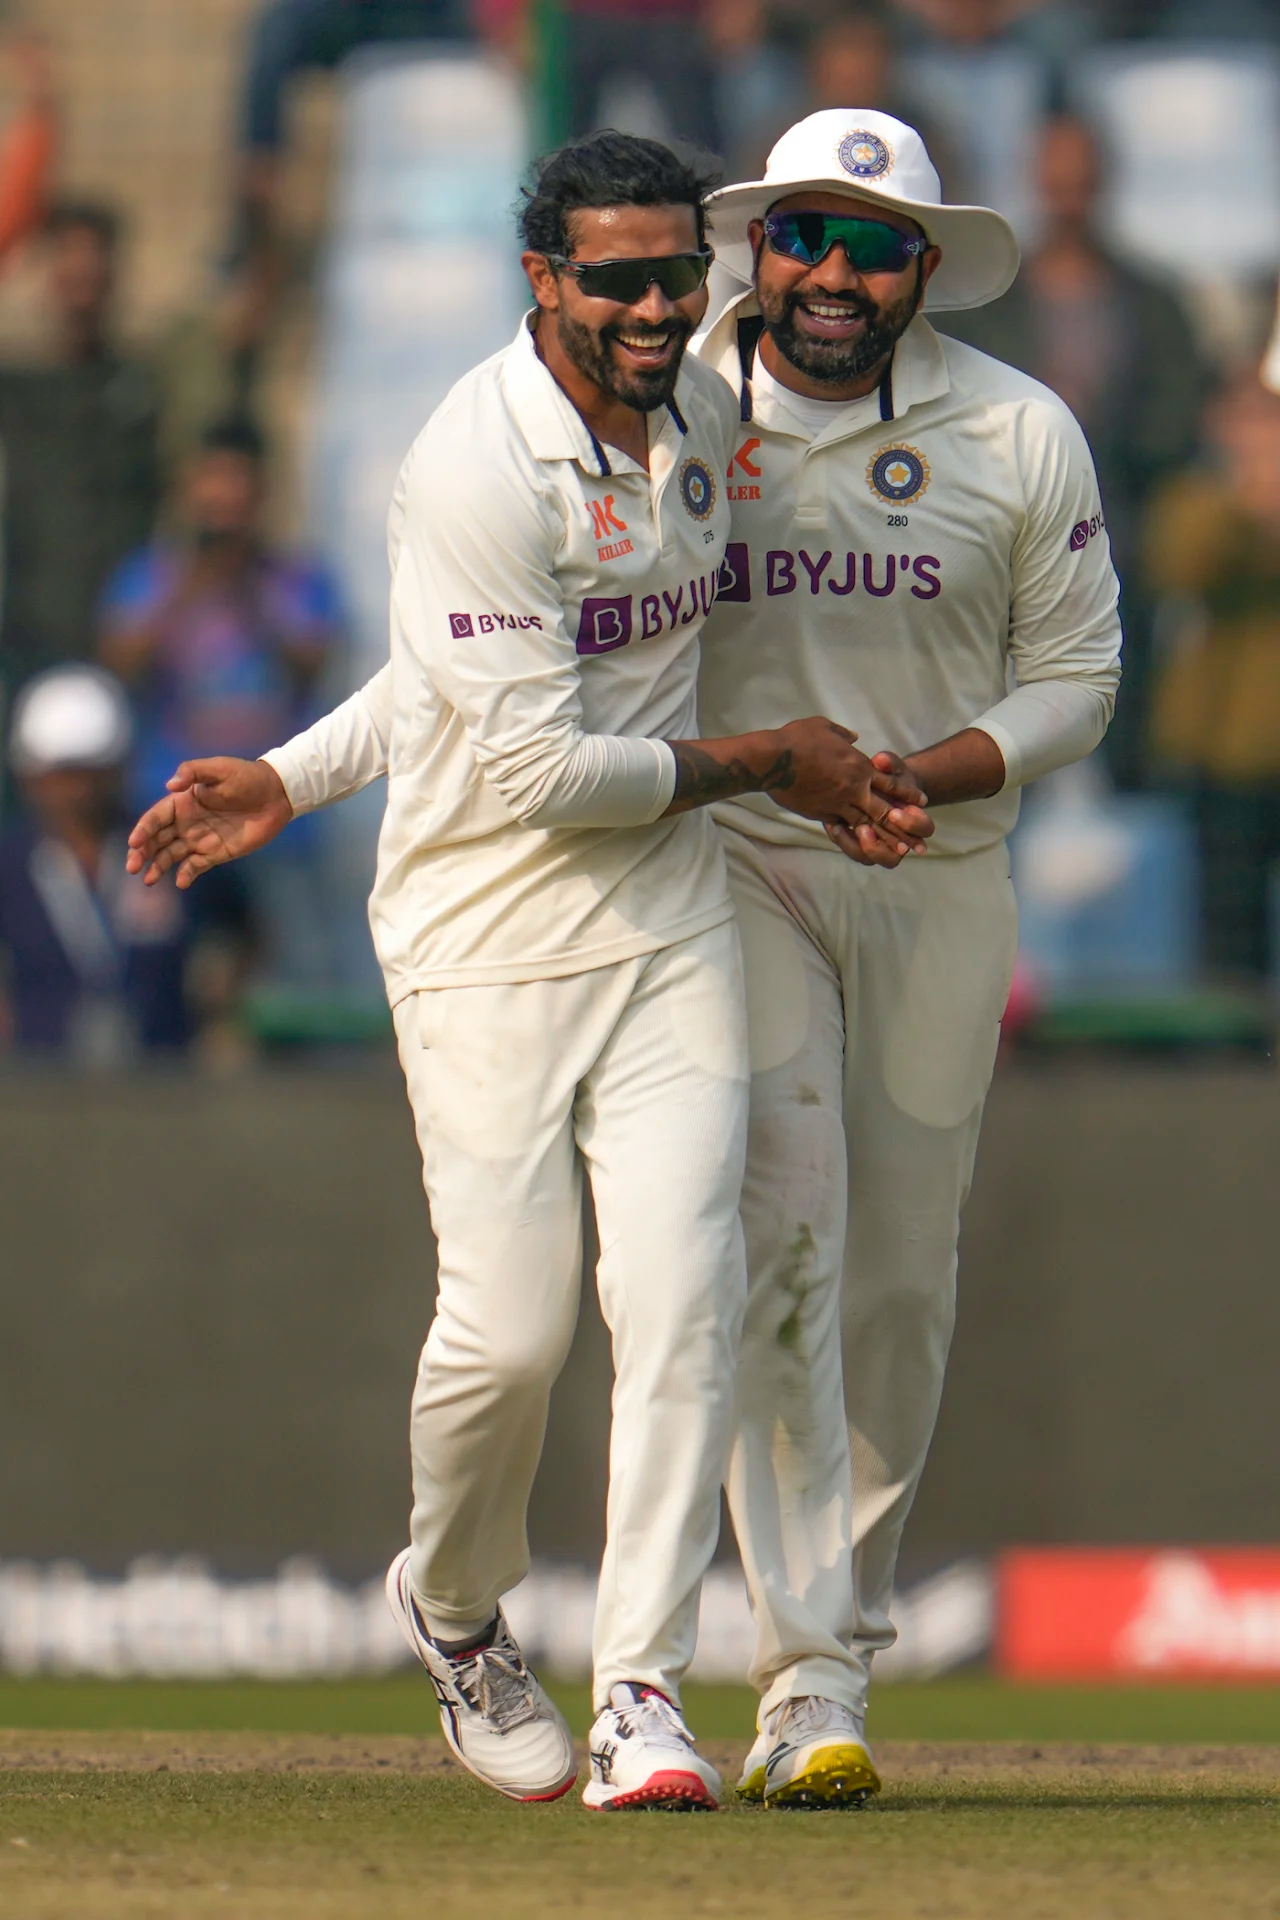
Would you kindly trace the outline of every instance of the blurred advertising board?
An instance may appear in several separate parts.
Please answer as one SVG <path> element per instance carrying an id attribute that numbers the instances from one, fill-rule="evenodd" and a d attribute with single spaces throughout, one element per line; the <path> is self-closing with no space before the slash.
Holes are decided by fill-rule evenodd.
<path id="1" fill-rule="evenodd" d="M 996 1665 L 1006 1677 L 1030 1680 L 1094 1680 L 1156 1678 L 1280 1680 L 1280 1549 L 1059 1549 L 1015 1550 L 1000 1557 L 997 1587 Z"/>

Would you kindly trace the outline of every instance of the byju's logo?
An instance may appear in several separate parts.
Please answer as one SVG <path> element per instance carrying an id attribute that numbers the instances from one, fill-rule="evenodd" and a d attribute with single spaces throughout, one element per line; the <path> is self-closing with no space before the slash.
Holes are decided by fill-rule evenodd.
<path id="1" fill-rule="evenodd" d="M 1073 552 L 1082 551 L 1091 539 L 1101 532 L 1105 524 L 1101 513 L 1096 513 L 1087 520 L 1080 521 L 1072 528 L 1069 538 L 1069 550 Z"/>
<path id="2" fill-rule="evenodd" d="M 586 598 L 582 604 L 579 627 L 576 639 L 576 649 L 579 655 L 598 655 L 626 646 L 632 638 L 632 598 L 628 595 L 614 598 Z"/>
<path id="3" fill-rule="evenodd" d="M 466 613 L 450 613 L 449 618 L 451 634 L 454 639 L 474 636 L 475 631 L 473 617 Z"/>
<path id="4" fill-rule="evenodd" d="M 716 598 L 720 601 L 737 602 L 749 602 L 751 598 L 750 567 L 749 552 L 746 543 L 728 542 L 720 573 Z"/>

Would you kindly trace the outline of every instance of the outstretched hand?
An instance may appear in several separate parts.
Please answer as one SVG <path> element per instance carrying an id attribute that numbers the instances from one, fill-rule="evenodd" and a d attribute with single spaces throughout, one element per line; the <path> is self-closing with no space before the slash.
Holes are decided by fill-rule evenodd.
<path id="1" fill-rule="evenodd" d="M 267 762 L 218 757 L 184 762 L 167 783 L 167 795 L 143 814 L 130 834 L 126 868 L 130 874 L 142 874 L 146 885 L 155 885 L 168 870 L 176 868 L 176 885 L 184 890 L 211 868 L 257 850 L 275 838 L 293 817 L 293 809 L 278 775 Z"/>

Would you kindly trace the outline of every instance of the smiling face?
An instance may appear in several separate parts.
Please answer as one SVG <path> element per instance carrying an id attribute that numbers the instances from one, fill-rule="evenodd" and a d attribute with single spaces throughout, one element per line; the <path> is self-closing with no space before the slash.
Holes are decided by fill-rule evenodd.
<path id="1" fill-rule="evenodd" d="M 609 401 L 646 413 L 664 405 L 672 396 L 687 341 L 703 317 L 707 303 L 706 286 L 673 303 L 655 283 L 632 306 L 586 295 L 572 274 L 554 269 L 543 254 L 525 253 L 523 263 L 539 306 L 554 326 L 560 348 L 571 365 Z M 695 209 L 687 205 L 649 207 L 623 206 L 579 209 L 567 217 L 574 264 L 695 252 L 700 245 Z"/>
<path id="2" fill-rule="evenodd" d="M 752 221 L 749 231 L 756 261 L 755 281 L 758 301 L 766 329 L 782 358 L 821 391 L 860 382 L 882 365 L 920 306 L 925 285 L 942 256 L 934 246 L 896 272 L 859 273 L 851 266 L 842 246 L 836 245 L 814 266 L 777 254 L 765 239 L 762 221 Z M 916 238 L 922 230 L 910 217 L 856 196 L 823 191 L 804 191 L 780 199 L 770 211 L 806 210 L 878 220 Z"/>

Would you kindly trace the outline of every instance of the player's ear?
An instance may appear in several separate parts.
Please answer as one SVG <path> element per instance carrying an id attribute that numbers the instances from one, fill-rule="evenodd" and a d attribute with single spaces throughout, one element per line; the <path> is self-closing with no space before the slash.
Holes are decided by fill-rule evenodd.
<path id="1" fill-rule="evenodd" d="M 545 254 L 526 251 L 521 257 L 521 262 L 535 300 L 539 307 L 551 311 L 557 311 L 560 305 L 559 278 Z"/>
<path id="2" fill-rule="evenodd" d="M 749 222 L 748 227 L 748 237 L 753 259 L 753 271 L 758 270 L 764 234 L 764 225 L 762 220 L 756 219 Z"/>

